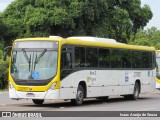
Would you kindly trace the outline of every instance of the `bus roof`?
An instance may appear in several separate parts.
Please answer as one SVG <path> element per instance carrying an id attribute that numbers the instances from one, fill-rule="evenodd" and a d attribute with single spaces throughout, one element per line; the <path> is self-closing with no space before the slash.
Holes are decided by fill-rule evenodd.
<path id="1" fill-rule="evenodd" d="M 110 43 L 118 43 L 116 40 L 107 38 L 104 38 L 92 37 L 87 36 L 83 37 L 84 36 L 80 37 L 74 36 L 76 37 L 70 37 L 67 39 L 76 39 L 84 41 L 88 40 L 87 41 L 99 42 Z"/>
<path id="2" fill-rule="evenodd" d="M 131 49 L 136 50 L 142 50 L 151 51 L 155 51 L 155 48 L 153 47 L 144 46 L 130 45 L 118 42 L 116 40 L 112 39 L 105 38 L 91 37 L 71 37 L 67 38 L 67 44 L 81 45 L 84 46 L 98 46 L 102 47 L 115 48 Z"/>
<path id="3" fill-rule="evenodd" d="M 53 40 L 54 41 L 58 41 L 64 39 L 60 37 L 37 37 L 35 38 L 23 38 L 14 40 L 17 42 L 18 41 L 25 41 L 36 40 L 34 41 L 38 40 L 37 41 L 39 40 L 46 41 L 44 40 L 49 41 L 47 40 L 51 41 Z"/>
<path id="4" fill-rule="evenodd" d="M 57 37 L 44 37 L 32 38 L 28 38 L 16 39 L 15 42 L 20 41 L 28 41 L 32 40 L 53 41 L 58 41 L 63 43 L 61 44 L 70 44 L 74 45 L 87 46 L 93 46 L 97 47 L 95 46 L 110 48 L 116 48 L 114 49 L 118 48 L 129 49 L 138 50 L 155 51 L 155 48 L 154 47 L 140 46 L 134 45 L 130 45 L 118 42 L 116 40 L 112 39 L 105 38 L 91 37 L 87 36 L 83 37 L 84 36 L 80 37 L 72 37 L 64 38 L 57 36 L 59 37 L 55 36 Z"/>

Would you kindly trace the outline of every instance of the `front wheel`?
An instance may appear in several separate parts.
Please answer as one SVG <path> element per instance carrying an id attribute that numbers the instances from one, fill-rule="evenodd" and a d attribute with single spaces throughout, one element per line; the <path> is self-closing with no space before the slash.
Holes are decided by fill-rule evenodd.
<path id="1" fill-rule="evenodd" d="M 77 90 L 76 99 L 72 99 L 71 102 L 72 103 L 75 105 L 81 105 L 83 103 L 84 95 L 84 90 L 82 85 L 79 85 Z"/>
<path id="2" fill-rule="evenodd" d="M 32 99 L 33 103 L 39 105 L 43 104 L 44 100 L 42 99 Z"/>

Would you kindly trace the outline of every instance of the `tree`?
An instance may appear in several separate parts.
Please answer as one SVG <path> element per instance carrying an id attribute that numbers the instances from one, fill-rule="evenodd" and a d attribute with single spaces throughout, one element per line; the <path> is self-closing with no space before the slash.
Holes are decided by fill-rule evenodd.
<path id="1" fill-rule="evenodd" d="M 126 43 L 127 40 L 129 40 L 131 35 L 135 35 L 139 29 L 143 29 L 144 25 L 145 27 L 146 25 L 152 17 L 153 15 L 151 11 L 149 6 L 147 5 L 143 5 L 145 6 L 141 7 L 141 1 L 139 0 L 108 0 L 109 6 L 109 12 L 112 14 L 109 14 L 109 18 L 111 22 L 110 23 L 110 30 L 111 32 L 109 37 L 114 38 L 116 38 L 116 40 Z"/>
<path id="2" fill-rule="evenodd" d="M 135 35 L 138 29 L 143 28 L 148 22 L 152 17 L 152 13 L 148 5 L 143 6 L 145 7 L 141 7 L 140 0 L 16 0 L 9 5 L 7 9 L 3 13 L 3 20 L 8 28 L 10 30 L 6 36 L 6 40 L 9 40 L 21 37 L 47 36 L 52 35 L 59 35 L 63 37 L 76 36 L 81 36 L 85 35 L 88 36 L 107 37 L 116 39 L 118 41 L 126 43 L 127 39 L 130 39 L 131 34 Z"/>
<path id="3" fill-rule="evenodd" d="M 0 48 L 1 50 L 3 39 L 4 41 L 4 37 L 6 33 L 8 30 L 8 29 L 4 22 L 3 21 L 2 13 L 0 13 Z"/>
<path id="4" fill-rule="evenodd" d="M 156 49 L 160 49 L 160 43 L 159 45 L 160 41 L 160 30 L 156 30 L 158 29 L 156 27 L 152 27 L 146 30 L 139 30 L 135 36 L 135 39 L 134 40 L 130 40 L 129 43 L 130 44 L 141 45 L 148 46 L 152 46 L 156 48 Z"/>
<path id="5" fill-rule="evenodd" d="M 7 82 L 8 78 L 8 71 L 9 59 L 5 62 L 0 59 L 0 89 L 6 89 L 7 88 L 8 80 Z"/>

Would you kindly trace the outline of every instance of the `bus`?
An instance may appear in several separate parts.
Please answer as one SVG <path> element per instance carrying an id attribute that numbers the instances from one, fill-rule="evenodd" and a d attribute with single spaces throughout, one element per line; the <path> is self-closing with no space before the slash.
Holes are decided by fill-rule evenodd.
<path id="1" fill-rule="evenodd" d="M 160 90 L 160 50 L 156 50 L 156 60 L 157 66 L 156 73 L 157 71 L 156 76 L 156 88 Z"/>
<path id="2" fill-rule="evenodd" d="M 154 91 L 155 89 L 156 69 L 155 48 L 142 46 L 129 45 L 122 43 L 116 42 L 116 40 L 106 38 L 90 37 L 85 37 L 78 37 L 60 38 L 62 37 L 30 38 L 18 39 L 14 41 L 12 48 L 9 69 L 9 97 L 16 100 L 23 99 L 32 99 L 34 104 L 43 104 L 44 100 L 50 99 L 57 100 L 70 100 L 73 104 L 77 105 L 81 105 L 86 98 L 106 99 L 110 96 L 124 96 L 124 98 L 136 100 L 139 96 L 140 93 L 146 93 Z M 6 52 L 4 52 L 4 58 L 6 58 Z"/>

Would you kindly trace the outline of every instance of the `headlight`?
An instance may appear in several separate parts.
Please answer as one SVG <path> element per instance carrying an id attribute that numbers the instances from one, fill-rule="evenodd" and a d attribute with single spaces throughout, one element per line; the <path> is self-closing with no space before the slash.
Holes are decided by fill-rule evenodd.
<path id="1" fill-rule="evenodd" d="M 54 90 L 56 85 L 56 83 L 53 83 L 49 89 L 47 90 Z"/>
<path id="2" fill-rule="evenodd" d="M 16 90 L 12 83 L 10 81 L 9 85 L 10 83 L 10 89 L 15 90 Z"/>

